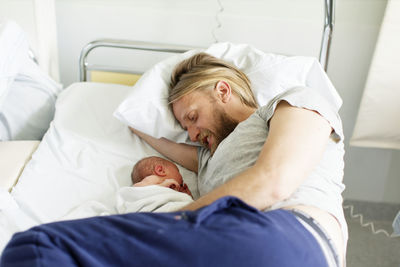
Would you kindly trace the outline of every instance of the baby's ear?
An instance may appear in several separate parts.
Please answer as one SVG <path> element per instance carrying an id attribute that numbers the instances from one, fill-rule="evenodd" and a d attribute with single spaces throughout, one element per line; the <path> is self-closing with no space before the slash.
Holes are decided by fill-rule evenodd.
<path id="1" fill-rule="evenodd" d="M 157 176 L 161 176 L 161 177 L 166 175 L 165 169 L 163 165 L 161 165 L 157 164 L 154 168 L 154 171 Z"/>

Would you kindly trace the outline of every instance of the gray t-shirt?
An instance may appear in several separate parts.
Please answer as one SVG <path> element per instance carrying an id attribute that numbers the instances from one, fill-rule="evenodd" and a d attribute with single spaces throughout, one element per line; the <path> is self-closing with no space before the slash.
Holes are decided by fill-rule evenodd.
<path id="1" fill-rule="evenodd" d="M 206 194 L 229 180 L 253 165 L 254 165 L 269 133 L 268 122 L 272 116 L 279 101 L 284 100 L 293 106 L 305 108 L 316 111 L 326 119 L 334 130 L 322 158 L 310 175 L 289 198 L 273 205 L 270 209 L 276 209 L 299 204 L 317 207 L 330 213 L 338 219 L 342 228 L 344 238 L 347 242 L 347 227 L 342 208 L 342 198 L 341 194 L 344 189 L 342 181 L 344 164 L 343 158 L 344 152 L 342 124 L 337 111 L 327 98 L 320 95 L 313 89 L 306 87 L 295 87 L 275 97 L 265 106 L 261 107 L 246 120 L 240 123 L 230 135 L 221 142 L 212 157 L 208 149 L 202 148 L 198 149 L 199 166 L 198 171 L 198 186 L 200 195 Z"/>

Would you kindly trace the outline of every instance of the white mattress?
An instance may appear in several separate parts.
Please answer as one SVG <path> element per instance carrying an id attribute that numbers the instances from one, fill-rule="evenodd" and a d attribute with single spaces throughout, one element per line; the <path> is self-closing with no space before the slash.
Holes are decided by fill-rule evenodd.
<path id="1" fill-rule="evenodd" d="M 56 104 L 56 112 L 55 117 L 38 148 L 25 168 L 18 183 L 10 194 L 5 190 L 0 191 L 0 247 L 1 250 L 13 232 L 25 229 L 36 224 L 49 222 L 58 220 L 75 208 L 89 201 L 98 201 L 106 206 L 114 205 L 115 194 L 122 187 L 131 185 L 130 174 L 135 162 L 145 156 L 159 154 L 136 136 L 131 133 L 128 128 L 112 116 L 113 112 L 127 94 L 133 88 L 121 85 L 93 83 L 75 83 L 61 93 Z M 195 174 L 179 166 L 183 177 L 194 197 L 198 197 L 197 184 Z"/>

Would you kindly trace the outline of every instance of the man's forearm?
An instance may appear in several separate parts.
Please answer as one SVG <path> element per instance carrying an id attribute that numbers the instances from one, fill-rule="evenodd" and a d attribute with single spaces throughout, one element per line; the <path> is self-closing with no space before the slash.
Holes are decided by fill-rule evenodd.
<path id="1" fill-rule="evenodd" d="M 276 188 L 265 179 L 266 174 L 262 175 L 258 174 L 256 168 L 250 168 L 233 179 L 224 184 L 198 199 L 194 202 L 181 209 L 184 210 L 195 210 L 208 205 L 220 198 L 226 196 L 234 196 L 239 198 L 249 205 L 261 210 L 265 209 L 282 199 L 280 198 L 282 197 L 271 189 Z"/>
<path id="2" fill-rule="evenodd" d="M 137 130 L 130 127 L 129 128 L 132 132 L 137 135 L 145 141 L 156 150 L 160 153 L 172 160 L 178 163 L 184 167 L 192 171 L 197 173 L 198 162 L 197 157 L 197 148 L 193 146 L 185 144 L 177 143 L 169 140 L 165 138 L 155 138 Z"/>

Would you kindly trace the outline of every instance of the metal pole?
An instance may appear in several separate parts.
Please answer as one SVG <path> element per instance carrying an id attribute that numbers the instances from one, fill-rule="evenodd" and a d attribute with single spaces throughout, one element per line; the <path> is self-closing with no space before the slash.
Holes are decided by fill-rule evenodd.
<path id="1" fill-rule="evenodd" d="M 89 43 L 82 49 L 79 60 L 80 77 L 80 81 L 87 81 L 87 67 L 88 65 L 86 60 L 89 52 L 98 47 L 104 47 L 121 48 L 130 49 L 152 51 L 161 52 L 178 53 L 182 53 L 199 47 L 182 46 L 178 45 L 158 44 L 146 42 L 126 40 L 112 39 L 100 39 Z"/>
<path id="2" fill-rule="evenodd" d="M 320 52 L 319 60 L 325 71 L 327 71 L 329 56 L 330 49 L 332 37 L 332 34 L 334 26 L 335 6 L 335 0 L 324 0 L 325 6 L 325 18 L 323 34 Z"/>

